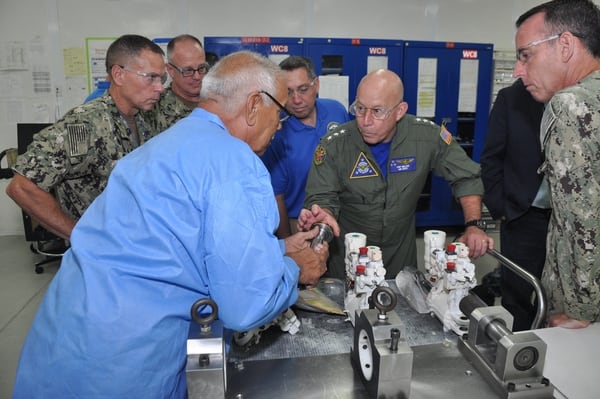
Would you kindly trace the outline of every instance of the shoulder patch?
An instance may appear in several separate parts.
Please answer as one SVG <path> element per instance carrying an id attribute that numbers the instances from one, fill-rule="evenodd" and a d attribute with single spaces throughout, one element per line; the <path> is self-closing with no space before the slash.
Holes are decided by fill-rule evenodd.
<path id="1" fill-rule="evenodd" d="M 90 134 L 84 123 L 78 123 L 76 124 L 67 124 L 66 127 L 68 139 L 67 148 L 70 156 L 73 157 L 79 156 L 87 154 L 89 148 L 90 138 Z"/>
<path id="2" fill-rule="evenodd" d="M 445 126 L 442 125 L 441 127 L 440 136 L 443 141 L 448 145 L 450 145 L 452 141 L 452 134 L 447 130 Z"/>
<path id="3" fill-rule="evenodd" d="M 316 147 L 314 154 L 313 159 L 314 164 L 317 166 L 321 165 L 324 161 L 326 157 L 326 151 L 324 147 L 320 144 Z"/>
<path id="4" fill-rule="evenodd" d="M 332 121 L 333 122 L 329 122 L 327 126 L 327 133 L 333 132 L 333 131 L 337 129 L 340 125 L 338 122 Z"/>
<path id="5" fill-rule="evenodd" d="M 376 170 L 367 158 L 363 152 L 360 152 L 354 167 L 350 175 L 349 179 L 355 179 L 369 177 L 373 177 L 380 176 Z"/>

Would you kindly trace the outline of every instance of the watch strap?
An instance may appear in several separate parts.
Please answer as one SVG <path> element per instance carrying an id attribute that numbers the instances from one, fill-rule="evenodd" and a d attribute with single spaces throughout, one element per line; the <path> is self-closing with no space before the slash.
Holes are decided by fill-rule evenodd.
<path id="1" fill-rule="evenodd" d="M 479 228 L 480 229 L 485 231 L 486 229 L 486 223 L 484 220 L 480 219 L 477 219 L 468 221 L 464 224 L 465 228 L 467 227 L 474 226 Z"/>

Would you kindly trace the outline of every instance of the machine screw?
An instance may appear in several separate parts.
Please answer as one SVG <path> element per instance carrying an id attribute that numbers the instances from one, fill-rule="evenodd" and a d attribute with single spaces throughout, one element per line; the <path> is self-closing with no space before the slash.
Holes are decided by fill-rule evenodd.
<path id="1" fill-rule="evenodd" d="M 390 332 L 391 338 L 391 343 L 390 350 L 393 352 L 397 352 L 398 348 L 398 345 L 401 334 L 399 329 L 397 328 L 392 328 Z"/>
<path id="2" fill-rule="evenodd" d="M 203 354 L 199 356 L 199 366 L 202 367 L 207 367 L 210 363 L 210 359 L 208 355 L 207 354 Z"/>
<path id="3" fill-rule="evenodd" d="M 550 382 L 548 378 L 544 377 L 543 377 L 541 381 L 541 385 L 542 384 L 546 386 L 549 386 L 550 384 Z"/>

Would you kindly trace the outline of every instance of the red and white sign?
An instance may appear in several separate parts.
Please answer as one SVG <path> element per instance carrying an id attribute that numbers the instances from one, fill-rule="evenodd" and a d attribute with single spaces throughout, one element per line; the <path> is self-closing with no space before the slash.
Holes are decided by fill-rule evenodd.
<path id="1" fill-rule="evenodd" d="M 472 50 L 464 49 L 466 50 L 462 50 L 462 58 L 465 59 L 477 59 L 478 57 L 478 51 L 476 50 Z"/>

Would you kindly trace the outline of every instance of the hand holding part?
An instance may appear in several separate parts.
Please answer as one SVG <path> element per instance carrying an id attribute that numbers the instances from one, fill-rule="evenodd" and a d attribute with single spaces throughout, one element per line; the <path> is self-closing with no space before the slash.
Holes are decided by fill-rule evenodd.
<path id="1" fill-rule="evenodd" d="M 284 239 L 285 243 L 285 250 L 286 254 L 296 252 L 309 247 L 311 245 L 311 241 L 318 235 L 319 231 L 318 227 L 316 226 L 308 231 L 300 231 Z"/>
<path id="2" fill-rule="evenodd" d="M 298 230 L 306 230 L 316 223 L 322 222 L 328 224 L 331 228 L 333 232 L 334 236 L 339 237 L 340 233 L 340 229 L 336 220 L 330 211 L 324 208 L 321 208 L 319 205 L 313 204 L 310 210 L 306 209 L 302 209 L 298 218 Z"/>
<path id="3" fill-rule="evenodd" d="M 294 260 L 300 269 L 299 284 L 315 285 L 327 269 L 326 265 L 326 261 L 329 255 L 328 247 L 328 243 L 322 243 L 318 252 L 310 248 L 306 248 L 299 251 L 286 254 Z"/>
<path id="4" fill-rule="evenodd" d="M 475 259 L 479 257 L 484 255 L 488 249 L 494 249 L 494 242 L 493 238 L 489 236 L 482 230 L 474 226 L 471 226 L 466 229 L 464 234 L 458 239 L 458 241 L 466 244 L 470 251 L 468 256 L 472 259 Z"/>

